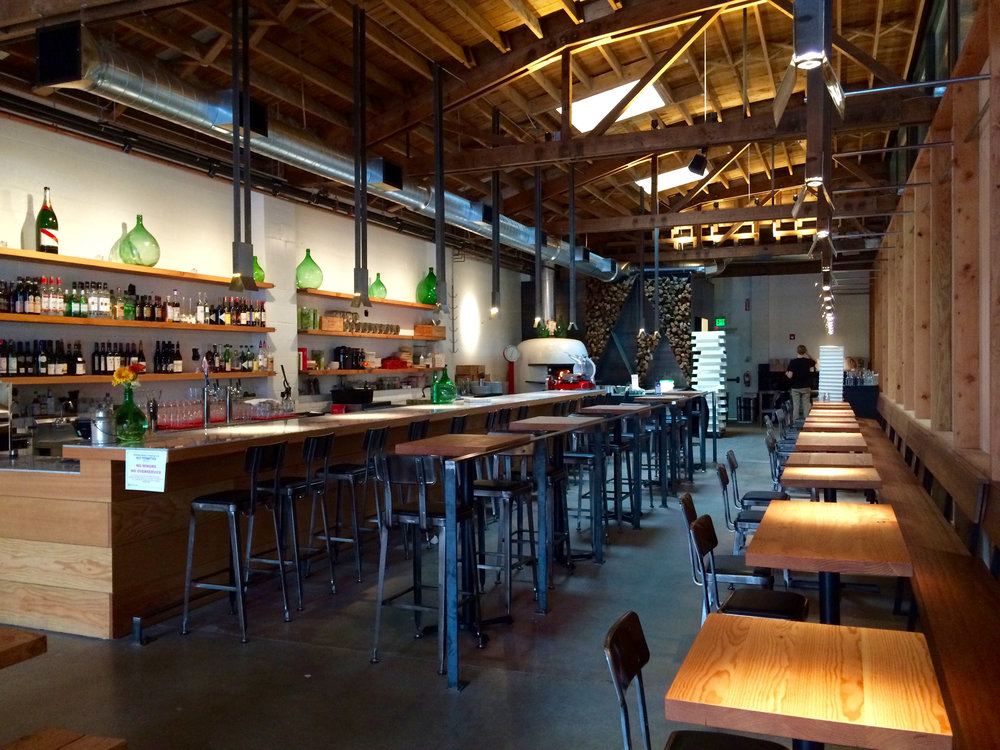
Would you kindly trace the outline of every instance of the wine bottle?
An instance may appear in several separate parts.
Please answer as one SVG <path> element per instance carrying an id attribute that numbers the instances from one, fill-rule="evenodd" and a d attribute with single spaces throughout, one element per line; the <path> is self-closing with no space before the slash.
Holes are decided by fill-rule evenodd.
<path id="1" fill-rule="evenodd" d="M 86 361 L 82 354 L 81 343 L 78 339 L 75 343 L 74 351 L 75 357 L 75 375 L 83 375 L 87 374 L 87 368 Z"/>
<path id="2" fill-rule="evenodd" d="M 173 350 L 173 363 L 172 372 L 178 373 L 183 371 L 183 360 L 179 341 L 176 341 Z"/>
<path id="3" fill-rule="evenodd" d="M 50 189 L 47 185 L 44 189 L 43 205 L 36 218 L 36 251 L 57 254 L 59 250 L 58 245 L 59 225 L 56 215 L 51 206 Z"/>

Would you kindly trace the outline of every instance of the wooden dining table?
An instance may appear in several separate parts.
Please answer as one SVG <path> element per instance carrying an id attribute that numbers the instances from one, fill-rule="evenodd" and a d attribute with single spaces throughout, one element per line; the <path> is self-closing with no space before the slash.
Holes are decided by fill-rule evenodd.
<path id="1" fill-rule="evenodd" d="M 916 632 L 830 625 L 711 613 L 700 630 L 665 696 L 666 720 L 793 738 L 793 748 L 822 748 L 824 743 L 888 750 L 945 750 L 952 747 L 952 730 L 924 635 Z"/>
<path id="2" fill-rule="evenodd" d="M 750 540 L 745 553 L 746 563 L 750 565 L 819 573 L 820 617 L 822 623 L 840 624 L 840 574 L 908 577 L 912 576 L 912 563 L 894 512 L 890 506 L 855 503 L 815 503 L 800 501 L 788 501 L 769 505 L 757 530 Z"/>
<path id="3" fill-rule="evenodd" d="M 854 466 L 834 465 L 822 466 L 812 465 L 800 466 L 787 464 L 781 473 L 779 482 L 782 488 L 808 489 L 815 494 L 822 489 L 826 502 L 837 502 L 837 489 L 858 490 L 869 493 L 882 487 L 881 477 L 874 466 Z M 832 455 L 854 455 L 852 454 L 828 454 Z"/>
<path id="4" fill-rule="evenodd" d="M 464 494 L 466 502 L 471 502 L 472 486 L 471 468 L 473 459 L 489 454 L 527 444 L 530 440 L 529 436 L 517 434 L 463 434 L 440 435 L 397 444 L 393 449 L 397 454 L 440 457 L 444 459 L 444 473 L 445 527 L 444 531 L 445 557 L 445 645 L 447 686 L 458 690 L 465 686 L 459 679 L 458 664 L 458 556 L 457 513 L 460 492 Z M 545 503 L 544 451 L 542 456 L 539 504 Z M 539 576 L 544 568 L 545 562 L 544 549 L 538 549 Z M 539 533 L 543 535 L 544 514 L 540 512 Z M 544 601 L 541 589 L 538 598 Z"/>
<path id="5" fill-rule="evenodd" d="M 5 668 L 42 654 L 47 651 L 47 637 L 43 634 L 19 628 L 4 626 L 0 626 L 0 669 Z"/>
<path id="6" fill-rule="evenodd" d="M 868 452 L 868 447 L 861 432 L 827 432 L 800 432 L 795 445 L 796 451 L 837 452 Z"/>
<path id="7" fill-rule="evenodd" d="M 801 428 L 799 432 L 860 432 L 859 424 L 854 420 L 843 421 L 831 420 L 807 419 Z"/>
<path id="8" fill-rule="evenodd" d="M 786 459 L 785 466 L 836 466 L 859 467 L 874 467 L 874 456 L 870 453 L 831 453 L 800 451 L 793 451 Z"/>

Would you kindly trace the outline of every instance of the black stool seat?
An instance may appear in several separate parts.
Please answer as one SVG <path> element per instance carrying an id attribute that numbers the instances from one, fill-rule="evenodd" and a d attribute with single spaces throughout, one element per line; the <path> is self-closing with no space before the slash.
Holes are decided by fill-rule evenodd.
<path id="1" fill-rule="evenodd" d="M 474 493 L 477 496 L 500 496 L 506 494 L 523 494 L 531 493 L 534 489 L 534 482 L 527 480 L 480 479 L 476 479 L 473 483 Z"/>
<path id="2" fill-rule="evenodd" d="M 766 505 L 773 501 L 789 500 L 788 492 L 776 490 L 752 490 L 745 493 L 740 499 L 742 505 Z"/>
<path id="3" fill-rule="evenodd" d="M 807 598 L 792 592 L 763 589 L 737 589 L 718 608 L 719 612 L 726 614 L 802 621 L 807 619 L 809 607 Z"/>
<path id="4" fill-rule="evenodd" d="M 672 733 L 665 746 L 664 750 L 785 750 L 784 746 L 771 741 L 718 732 L 690 730 L 680 730 Z"/>

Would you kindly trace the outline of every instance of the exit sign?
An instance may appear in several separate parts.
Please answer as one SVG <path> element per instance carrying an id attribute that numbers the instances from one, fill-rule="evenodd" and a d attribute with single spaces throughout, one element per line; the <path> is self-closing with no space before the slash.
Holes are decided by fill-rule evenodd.
<path id="1" fill-rule="evenodd" d="M 715 320 L 715 324 L 717 328 L 721 328 L 725 327 L 727 321 L 725 317 L 721 318 L 716 318 Z"/>

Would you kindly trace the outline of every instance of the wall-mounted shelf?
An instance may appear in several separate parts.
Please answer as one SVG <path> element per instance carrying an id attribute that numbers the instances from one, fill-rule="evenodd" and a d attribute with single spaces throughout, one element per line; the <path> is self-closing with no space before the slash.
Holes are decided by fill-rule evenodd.
<path id="1" fill-rule="evenodd" d="M 438 306 L 399 300 L 372 298 L 370 301 L 375 305 L 385 305 L 429 310 L 433 311 Z M 309 295 L 327 297 L 342 300 L 353 300 L 354 295 L 350 293 L 345 293 L 308 288 L 306 289 L 298 289 L 296 293 Z"/>
<path id="2" fill-rule="evenodd" d="M 229 286 L 232 277 L 216 276 L 162 268 L 150 267 L 55 254 L 43 253 L 19 249 L 0 248 L 0 258 L 43 263 L 47 266 L 59 266 L 124 273 L 139 276 L 208 283 Z M 257 285 L 261 289 L 273 289 L 274 283 L 262 282 Z"/>
<path id="3" fill-rule="evenodd" d="M 444 338 L 435 338 L 419 337 L 411 335 L 395 334 L 382 334 L 340 331 L 328 331 L 316 329 L 299 329 L 297 333 L 302 334 L 325 336 L 381 339 L 411 340 L 426 341 L 440 341 Z"/>
<path id="4" fill-rule="evenodd" d="M 68 376 L 20 376 L 0 378 L 0 382 L 9 383 L 13 385 L 104 384 L 111 388 L 111 375 L 94 375 Z M 140 382 L 186 381 L 203 380 L 204 376 L 201 371 L 193 371 L 178 373 L 143 373 L 140 377 Z M 261 371 L 253 372 L 233 371 L 231 372 L 219 372 L 210 374 L 210 380 L 220 379 L 263 378 L 275 376 L 274 371 Z"/>
<path id="5" fill-rule="evenodd" d="M 299 371 L 299 375 L 305 376 L 324 375 L 370 375 L 374 374 L 383 375 L 397 375 L 434 372 L 442 370 L 444 368 L 428 367 L 413 367 L 411 368 L 386 368 L 364 369 L 359 370 L 355 369 L 334 369 L 312 370 Z"/>
<path id="6" fill-rule="evenodd" d="M 66 325 L 132 328 L 141 328 L 179 330 L 190 330 L 215 332 L 267 333 L 276 331 L 274 327 L 219 325 L 180 323 L 161 321 L 144 321 L 101 318 L 88 318 L 23 314 L 13 313 L 0 313 L 0 322 L 34 323 Z"/>

